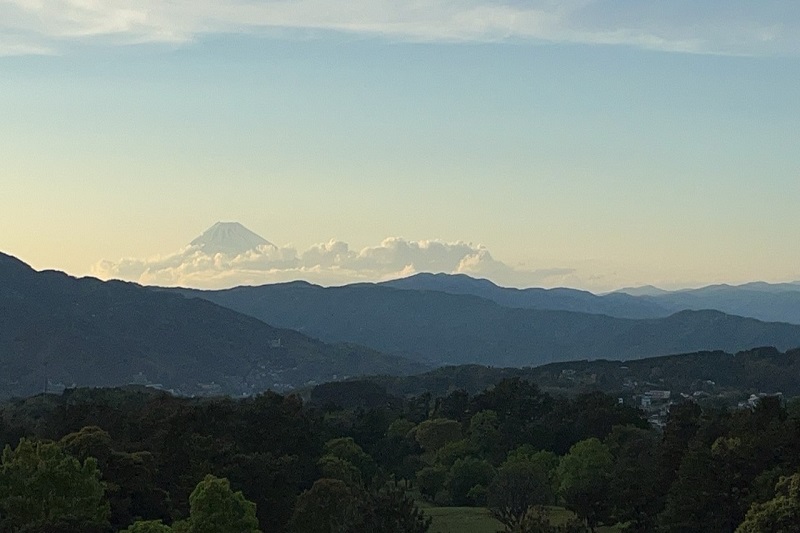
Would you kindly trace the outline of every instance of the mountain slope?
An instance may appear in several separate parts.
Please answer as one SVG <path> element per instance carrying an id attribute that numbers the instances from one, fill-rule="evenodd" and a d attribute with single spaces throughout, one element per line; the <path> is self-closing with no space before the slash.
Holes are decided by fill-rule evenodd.
<path id="1" fill-rule="evenodd" d="M 665 308 L 678 309 L 715 309 L 731 314 L 751 317 L 767 321 L 780 321 L 800 325 L 800 292 L 791 284 L 772 285 L 763 283 L 753 283 L 739 286 L 719 285 L 690 290 L 671 292 L 652 297 L 642 297 Z"/>
<path id="2" fill-rule="evenodd" d="M 418 395 L 428 391 L 435 396 L 443 396 L 458 388 L 474 394 L 504 379 L 517 377 L 531 381 L 548 390 L 571 393 L 599 390 L 607 393 L 630 396 L 654 389 L 671 390 L 676 397 L 681 391 L 695 398 L 716 398 L 724 403 L 736 402 L 753 393 L 765 392 L 770 393 L 781 392 L 788 398 L 800 395 L 800 350 L 793 350 L 782 353 L 770 346 L 732 354 L 721 351 L 707 351 L 648 358 L 624 362 L 612 360 L 579 361 L 555 363 L 532 368 L 505 368 L 470 365 L 442 367 L 419 375 L 398 377 L 390 376 L 374 376 L 358 379 L 385 387 L 383 392 L 399 396 Z"/>
<path id="3" fill-rule="evenodd" d="M 421 273 L 409 277 L 380 283 L 383 285 L 400 289 L 421 290 L 432 290 L 451 294 L 472 295 L 487 299 L 507 307 L 534 309 L 560 310 L 609 315 L 621 318 L 651 318 L 664 317 L 677 310 L 673 307 L 665 307 L 654 300 L 644 299 L 621 292 L 612 293 L 600 296 L 587 291 L 565 288 L 546 289 L 540 288 L 521 289 L 501 287 L 486 279 L 476 279 L 463 274 L 437 274 Z"/>
<path id="4" fill-rule="evenodd" d="M 472 278 L 462 274 L 432 274 L 423 273 L 404 278 L 385 282 L 381 284 L 401 289 L 428 290 L 457 294 L 478 296 L 508 307 L 531 309 L 563 310 L 607 315 L 622 318 L 662 318 L 683 310 L 717 310 L 729 314 L 767 321 L 800 324 L 800 283 L 771 284 L 762 282 L 755 282 L 737 286 L 725 285 L 713 285 L 701 288 L 676 291 L 666 291 L 652 287 L 629 288 L 602 295 L 596 295 L 586 291 L 566 288 L 545 289 L 539 288 L 520 289 L 500 287 L 488 280 Z"/>
<path id="5" fill-rule="evenodd" d="M 437 364 L 477 363 L 510 366 L 536 365 L 557 361 L 600 358 L 634 358 L 704 350 L 737 351 L 770 344 L 784 350 L 800 346 L 800 326 L 777 323 L 766 323 L 712 311 L 686 311 L 661 319 L 632 320 L 576 312 L 508 308 L 479 297 L 432 291 L 400 290 L 385 286 L 365 284 L 325 288 L 301 282 L 253 287 L 242 287 L 221 291 L 183 291 L 282 327 L 288 327 L 327 341 L 347 341 Z"/>
<path id="6" fill-rule="evenodd" d="M 272 327 L 258 320 L 202 300 L 190 299 L 124 282 L 104 282 L 91 278 L 76 279 L 56 271 L 37 272 L 11 256 L 0 254 L 0 396 L 21 395 L 41 391 L 46 380 L 67 385 L 118 385 L 135 381 L 155 383 L 187 393 L 219 392 L 242 393 L 301 385 L 311 380 L 320 381 L 351 375 L 379 372 L 407 372 L 419 370 L 420 365 L 354 345 L 331 346 L 296 332 Z"/>
<path id="7" fill-rule="evenodd" d="M 198 237 L 191 241 L 190 246 L 196 247 L 209 255 L 220 253 L 231 255 L 237 255 L 262 246 L 275 247 L 270 242 L 248 229 L 238 222 L 217 222 Z"/>

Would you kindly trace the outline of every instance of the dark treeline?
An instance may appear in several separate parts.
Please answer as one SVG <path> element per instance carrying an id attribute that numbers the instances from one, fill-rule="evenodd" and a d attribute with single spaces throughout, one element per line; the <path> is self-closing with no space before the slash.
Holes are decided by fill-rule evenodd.
<path id="1" fill-rule="evenodd" d="M 781 519 L 795 525 L 800 514 L 800 418 L 774 398 L 765 398 L 752 410 L 705 410 L 692 403 L 673 406 L 663 434 L 650 429 L 640 412 L 596 391 L 571 398 L 550 396 L 525 380 L 509 379 L 473 396 L 461 389 L 439 399 L 427 394 L 403 400 L 386 395 L 375 384 L 363 382 L 328 384 L 314 392 L 315 403 L 306 404 L 297 396 L 266 393 L 248 399 L 187 399 L 145 389 L 80 389 L 8 402 L 0 406 L 0 445 L 5 445 L 0 472 L 0 531 L 51 532 L 349 531 L 424 532 L 430 524 L 415 502 L 425 501 L 444 506 L 486 506 L 511 531 L 577 531 L 615 524 L 630 531 L 776 531 Z M 555 527 L 546 520 L 551 505 L 568 507 L 577 519 Z"/>

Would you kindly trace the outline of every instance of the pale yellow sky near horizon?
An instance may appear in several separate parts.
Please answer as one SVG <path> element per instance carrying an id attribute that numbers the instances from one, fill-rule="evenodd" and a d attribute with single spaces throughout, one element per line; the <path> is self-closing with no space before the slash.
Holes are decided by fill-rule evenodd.
<path id="1" fill-rule="evenodd" d="M 55 268 L 77 275 L 160 268 L 152 280 L 203 280 L 203 258 L 181 256 L 181 248 L 218 220 L 238 221 L 280 247 L 277 251 L 231 262 L 229 277 L 207 271 L 215 284 L 238 279 L 283 280 L 295 275 L 335 283 L 385 277 L 433 266 L 486 276 L 502 284 L 574 287 L 597 291 L 649 284 L 671 289 L 721 283 L 800 280 L 800 226 L 795 217 L 800 196 L 800 97 L 800 2 L 731 3 L 718 1 L 666 10 L 663 3 L 553 2 L 432 2 L 411 10 L 399 4 L 357 1 L 345 17 L 330 1 L 259 4 L 231 2 L 215 9 L 186 2 L 143 2 L 135 13 L 104 4 L 78 6 L 57 0 L 45 11 L 27 2 L 0 7 L 0 207 L 0 248 L 39 269 Z"/>

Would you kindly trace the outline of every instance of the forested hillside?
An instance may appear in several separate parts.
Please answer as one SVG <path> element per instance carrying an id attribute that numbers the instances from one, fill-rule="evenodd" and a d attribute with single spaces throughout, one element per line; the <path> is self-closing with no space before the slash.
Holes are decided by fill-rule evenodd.
<path id="1" fill-rule="evenodd" d="M 718 400 L 722 404 L 733 404 L 757 393 L 781 393 L 789 398 L 800 396 L 800 349 L 783 352 L 771 347 L 767 347 L 734 353 L 719 351 L 707 351 L 625 361 L 615 360 L 582 360 L 522 368 L 475 365 L 446 366 L 421 374 L 401 377 L 379 376 L 364 378 L 383 387 L 391 394 L 399 396 L 416 395 L 428 391 L 434 394 L 446 394 L 455 389 L 464 389 L 474 394 L 506 378 L 517 377 L 535 382 L 544 389 L 572 395 L 592 391 L 600 391 L 618 396 L 640 394 L 649 389 L 666 389 L 676 393 L 696 394 L 699 400 Z"/>
<path id="2" fill-rule="evenodd" d="M 773 283 L 755 282 L 738 285 L 717 284 L 699 288 L 668 291 L 652 287 L 630 288 L 599 295 L 587 291 L 565 288 L 544 289 L 535 287 L 519 289 L 499 286 L 486 279 L 477 279 L 461 274 L 421 273 L 409 277 L 385 282 L 381 285 L 410 290 L 428 290 L 456 294 L 479 296 L 507 307 L 535 309 L 563 310 L 601 314 L 623 318 L 660 318 L 685 310 L 716 310 L 729 314 L 767 321 L 800 324 L 800 283 Z"/>
<path id="3" fill-rule="evenodd" d="M 350 344 L 329 345 L 291 330 L 272 327 L 258 320 L 205 301 L 153 290 L 134 284 L 115 281 L 104 282 L 91 278 L 77 279 L 55 271 L 37 272 L 11 256 L 0 254 L 0 397 L 31 394 L 49 388 L 77 385 L 107 386 L 134 383 L 152 384 L 186 394 L 250 394 L 268 389 L 282 389 L 360 374 L 417 372 L 426 369 L 423 365 Z"/>
<path id="4" fill-rule="evenodd" d="M 587 291 L 568 288 L 557 288 L 547 289 L 535 287 L 520 289 L 499 286 L 487 279 L 478 279 L 462 274 L 443 274 L 420 273 L 409 277 L 384 282 L 380 285 L 407 290 L 425 290 L 456 294 L 477 296 L 494 302 L 506 307 L 529 309 L 552 310 L 559 310 L 606 315 L 621 318 L 654 318 L 665 317 L 683 308 L 659 304 L 655 301 L 619 292 L 602 295 L 597 295 Z"/>
<path id="5" fill-rule="evenodd" d="M 576 312 L 510 308 L 475 296 L 416 290 L 403 290 L 367 284 L 325 288 L 301 282 L 253 287 L 242 287 L 221 291 L 180 291 L 184 294 L 206 299 L 280 327 L 291 328 L 328 342 L 356 342 L 384 352 L 397 354 L 438 365 L 476 363 L 498 366 L 535 366 L 553 362 L 586 359 L 630 359 L 707 350 L 739 351 L 762 346 L 774 346 L 783 350 L 800 347 L 800 326 L 781 323 L 767 323 L 712 311 L 683 311 L 665 318 L 636 320 Z"/>
<path id="6" fill-rule="evenodd" d="M 486 508 L 508 532 L 584 532 L 604 525 L 606 531 L 684 531 L 733 532 L 778 531 L 776 524 L 800 521 L 800 500 L 793 488 L 800 480 L 800 413 L 793 402 L 787 410 L 775 397 L 762 399 L 753 409 L 724 410 L 684 403 L 673 406 L 663 432 L 650 429 L 641 412 L 599 392 L 583 394 L 570 398 L 543 393 L 535 384 L 514 377 L 474 395 L 458 389 L 440 398 L 430 394 L 381 402 L 360 383 L 336 382 L 323 406 L 307 406 L 297 397 L 268 393 L 246 399 L 186 399 L 147 389 L 77 389 L 0 404 L 0 445 L 6 445 L 0 465 L 0 530 L 47 533 L 240 532 L 383 531 L 399 533 L 423 533 L 429 529 L 432 510 Z"/>

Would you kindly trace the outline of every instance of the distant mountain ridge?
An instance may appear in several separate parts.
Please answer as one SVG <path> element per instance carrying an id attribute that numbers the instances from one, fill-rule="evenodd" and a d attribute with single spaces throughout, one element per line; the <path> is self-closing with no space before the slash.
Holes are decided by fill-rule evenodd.
<path id="1" fill-rule="evenodd" d="M 694 288 L 675 289 L 671 291 L 662 289 L 649 285 L 634 287 L 628 287 L 616 290 L 612 293 L 624 293 L 632 295 L 661 296 L 659 295 L 674 293 L 703 293 L 720 291 L 739 290 L 750 290 L 762 292 L 800 292 L 800 281 L 776 283 L 770 283 L 762 281 L 756 281 L 735 285 L 725 283 L 719 284 L 715 284 Z"/>
<path id="2" fill-rule="evenodd" d="M 405 278 L 384 282 L 388 286 L 405 289 L 432 290 L 454 294 L 474 295 L 491 300 L 501 305 L 518 308 L 562 310 L 602 314 L 622 318 L 663 318 L 683 310 L 718 310 L 724 313 L 767 321 L 800 324 L 800 283 L 771 284 L 763 282 L 753 282 L 737 286 L 727 285 L 713 285 L 696 289 L 669 291 L 650 286 L 626 289 L 602 295 L 596 295 L 587 291 L 565 288 L 545 289 L 537 288 L 519 289 L 500 287 L 488 280 L 472 278 L 462 274 L 432 274 L 422 273 Z"/>
<path id="3" fill-rule="evenodd" d="M 777 321 L 795 324 L 800 324 L 800 291 L 783 287 L 794 287 L 794 284 L 769 284 L 758 282 L 738 286 L 718 285 L 688 290 L 670 292 L 654 297 L 641 297 L 669 309 L 713 309 L 736 315 L 755 318 L 766 321 Z"/>
<path id="4" fill-rule="evenodd" d="M 712 301 L 728 308 L 762 303 L 761 313 L 800 311 L 794 303 L 800 292 L 757 282 L 743 287 L 714 286 L 696 290 L 637 297 L 625 294 L 599 295 L 570 289 L 510 289 L 463 275 L 425 274 L 380 284 L 364 283 L 330 288 L 299 282 L 211 291 L 151 288 L 118 281 L 104 282 L 91 278 L 76 279 L 58 271 L 37 272 L 15 257 L 0 253 L 0 395 L 27 394 L 52 385 L 116 385 L 130 383 L 157 384 L 189 394 L 225 393 L 244 394 L 270 387 L 282 389 L 351 376 L 380 373 L 410 373 L 436 365 L 474 363 L 501 366 L 534 366 L 554 362 L 587 359 L 630 359 L 707 350 L 741 351 L 764 345 L 786 350 L 800 346 L 800 326 L 787 323 L 767 322 L 698 307 Z M 237 242 L 249 245 L 247 234 L 224 224 L 216 229 L 242 236 Z M 645 314 L 649 318 L 619 318 L 612 313 Z M 671 311 L 680 305 L 702 309 Z"/>
<path id="5" fill-rule="evenodd" d="M 41 392 L 47 382 L 52 387 L 73 385 L 108 386 L 136 383 L 156 384 L 187 394 L 246 394 L 271 388 L 282 389 L 349 376 L 379 372 L 414 372 L 423 369 L 423 365 L 350 344 L 329 345 L 294 331 L 272 327 L 256 319 L 205 301 L 118 281 L 102 282 L 93 278 L 76 279 L 58 271 L 37 272 L 14 257 L 0 253 L 0 397 Z"/>
<path id="6" fill-rule="evenodd" d="M 471 363 L 507 366 L 534 366 L 551 362 L 581 359 L 612 358 L 629 359 L 705 350 L 739 351 L 759 346 L 772 345 L 784 350 L 800 346 L 800 326 L 780 323 L 766 323 L 753 319 L 727 315 L 717 311 L 682 311 L 663 318 L 629 319 L 570 311 L 513 308 L 473 295 L 452 294 L 440 291 L 399 289 L 386 285 L 364 284 L 325 288 L 304 282 L 293 282 L 255 287 L 240 287 L 219 291 L 180 290 L 183 294 L 203 298 L 279 326 L 294 329 L 329 342 L 344 341 L 362 344 L 387 353 L 393 353 L 437 365 Z"/>
<path id="7" fill-rule="evenodd" d="M 666 308 L 653 301 L 641 299 L 624 293 L 612 293 L 600 296 L 584 290 L 565 288 L 531 288 L 521 289 L 501 287 L 486 279 L 478 279 L 462 274 L 442 274 L 420 273 L 409 277 L 380 283 L 381 285 L 402 289 L 419 290 L 431 290 L 455 294 L 479 296 L 507 307 L 547 310 L 559 310 L 608 315 L 621 318 L 653 318 L 669 316 L 674 309 Z"/>

